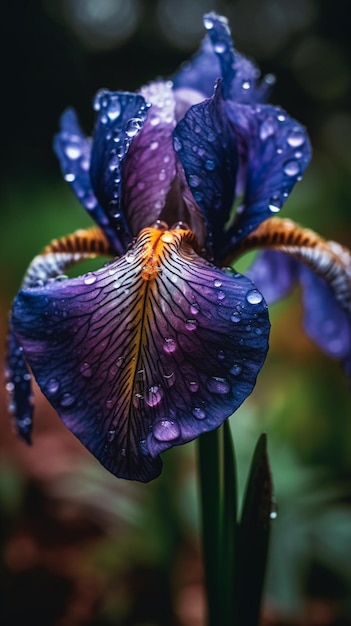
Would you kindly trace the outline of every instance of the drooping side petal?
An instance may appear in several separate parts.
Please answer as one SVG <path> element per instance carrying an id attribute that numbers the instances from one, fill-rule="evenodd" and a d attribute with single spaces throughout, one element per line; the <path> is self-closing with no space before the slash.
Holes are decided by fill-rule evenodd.
<path id="1" fill-rule="evenodd" d="M 143 97 L 139 94 L 123 92 L 110 92 L 106 90 L 102 90 L 95 96 L 94 107 L 98 112 L 98 116 L 94 131 L 91 159 L 90 175 L 95 194 L 104 210 L 109 227 L 115 231 L 124 245 L 124 251 L 131 240 L 132 236 L 126 216 L 123 209 L 122 197 L 124 180 L 124 163 L 130 145 L 143 126 L 147 115 L 147 106 Z M 121 253 L 122 249 L 116 252 Z"/>
<path id="2" fill-rule="evenodd" d="M 351 360 L 351 316 L 345 311 L 337 300 L 331 288 L 327 283 L 308 268 L 301 266 L 300 268 L 299 277 L 302 288 L 303 298 L 303 308 L 304 312 L 303 325 L 307 335 L 325 352 L 331 356 L 344 362 L 349 371 Z"/>
<path id="3" fill-rule="evenodd" d="M 31 375 L 24 356 L 22 347 L 16 337 L 11 324 L 10 325 L 7 346 L 6 375 L 6 388 L 10 397 L 9 408 L 9 412 L 13 415 L 18 435 L 24 439 L 29 445 L 31 442 L 32 423 L 33 411 L 33 401 L 31 379 Z"/>
<path id="4" fill-rule="evenodd" d="M 188 184 L 195 200 L 203 213 L 207 228 L 207 246 L 215 259 L 223 245 L 223 236 L 224 226 L 227 222 L 234 199 L 238 161 L 236 136 L 226 114 L 225 103 L 222 96 L 221 90 L 218 86 L 213 97 L 193 106 L 177 125 L 174 132 L 174 147 L 183 166 Z"/>
<path id="5" fill-rule="evenodd" d="M 295 284 L 301 285 L 303 300 L 303 323 L 306 333 L 326 353 L 340 360 L 350 376 L 351 372 L 351 254 L 349 250 L 333 241 L 325 241 L 311 230 L 302 228 L 288 219 L 271 218 L 260 225 L 242 244 L 240 251 L 255 248 L 267 248 L 256 259 L 248 272 L 251 279 L 262 292 L 268 303 L 273 303 L 279 298 L 284 297 Z"/>
<path id="6" fill-rule="evenodd" d="M 123 170 L 123 203 L 127 220 L 130 226 L 132 234 L 137 236 L 143 228 L 150 226 L 159 219 L 166 202 L 166 198 L 175 175 L 175 156 L 173 148 L 172 132 L 175 126 L 174 97 L 171 84 L 167 82 L 160 82 L 152 83 L 141 90 L 141 94 L 147 103 L 151 104 L 147 119 L 141 132 L 136 136 L 129 149 L 128 155 Z"/>
<path id="7" fill-rule="evenodd" d="M 226 236 L 228 242 L 223 251 L 224 255 L 228 254 L 251 232 L 263 221 L 280 211 L 295 184 L 301 177 L 309 162 L 311 155 L 310 143 L 305 129 L 278 107 L 268 105 L 250 106 L 238 105 L 226 100 L 226 112 L 233 126 L 232 130 L 237 138 L 239 158 L 239 169 L 236 193 L 243 196 L 242 206 L 236 213 L 233 223 L 229 227 Z"/>
<path id="8" fill-rule="evenodd" d="M 170 447 L 193 439 L 203 432 L 216 428 L 236 409 L 251 392 L 267 351 L 269 327 L 267 308 L 262 296 L 247 278 L 222 272 L 196 255 L 192 248 L 194 237 L 190 231 L 145 229 L 126 256 L 90 275 L 20 292 L 14 304 L 13 321 L 15 331 L 41 388 L 68 427 L 109 470 L 121 477 L 146 481 L 158 476 L 161 466 L 159 454 Z"/>
<path id="9" fill-rule="evenodd" d="M 72 109 L 68 109 L 63 114 L 60 121 L 60 132 L 55 136 L 53 146 L 60 163 L 63 175 L 84 207 L 95 221 L 104 231 L 116 253 L 119 254 L 124 250 L 124 246 L 120 239 L 116 230 L 112 225 L 105 211 L 99 203 L 93 189 L 90 174 L 91 148 L 91 140 L 85 137 L 78 122 L 76 114 Z"/>
<path id="10" fill-rule="evenodd" d="M 22 284 L 22 289 L 43 286 L 49 282 L 64 279 L 63 272 L 77 263 L 97 255 L 108 256 L 112 251 L 101 229 L 94 227 L 89 229 L 77 231 L 71 235 L 51 242 L 45 249 L 42 254 L 35 257 L 26 271 Z M 18 433 L 27 443 L 31 442 L 32 421 L 33 413 L 32 378 L 22 347 L 17 338 L 10 319 L 6 361 L 6 373 L 7 383 L 6 387 L 10 397 L 9 410 L 13 416 Z"/>

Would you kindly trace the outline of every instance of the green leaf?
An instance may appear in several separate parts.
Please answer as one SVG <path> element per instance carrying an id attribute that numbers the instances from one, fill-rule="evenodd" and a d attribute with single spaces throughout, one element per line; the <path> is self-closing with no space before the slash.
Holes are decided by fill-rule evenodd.
<path id="1" fill-rule="evenodd" d="M 237 610 L 235 623 L 245 626 L 258 626 L 260 617 L 260 610 L 266 566 L 268 549 L 273 494 L 271 474 L 268 460 L 266 435 L 262 434 L 257 443 L 254 454 L 247 483 L 238 535 L 236 569 L 237 573 L 236 584 Z"/>

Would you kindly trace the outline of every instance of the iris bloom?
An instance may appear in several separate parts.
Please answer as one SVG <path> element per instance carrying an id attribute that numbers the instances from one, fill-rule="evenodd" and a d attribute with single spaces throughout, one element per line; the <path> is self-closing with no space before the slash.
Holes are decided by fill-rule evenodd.
<path id="1" fill-rule="evenodd" d="M 8 386 L 19 433 L 29 442 L 32 422 L 31 370 L 42 391 L 67 426 L 108 470 L 120 477 L 148 481 L 161 472 L 160 453 L 218 427 L 251 393 L 267 352 L 270 326 L 264 292 L 270 300 L 283 296 L 297 278 L 305 285 L 306 328 L 323 347 L 348 363 L 350 351 L 348 252 L 287 221 L 275 217 L 310 160 L 310 145 L 304 128 L 278 107 L 265 104 L 272 81 L 269 76 L 259 81 L 257 68 L 234 50 L 226 20 L 212 13 L 204 17 L 207 34 L 197 55 L 169 81 L 155 81 L 135 93 L 99 91 L 93 104 L 98 115 L 92 139 L 84 137 L 73 110 L 64 112 L 54 146 L 65 178 L 97 225 L 52 242 L 30 265 L 12 308 L 9 339 Z M 274 249 L 263 253 L 250 270 L 253 281 L 228 267 L 241 252 L 258 247 Z M 83 276 L 68 278 L 63 274 L 69 266 L 96 255 L 111 256 L 112 261 Z M 301 270 L 301 261 L 310 269 Z"/>

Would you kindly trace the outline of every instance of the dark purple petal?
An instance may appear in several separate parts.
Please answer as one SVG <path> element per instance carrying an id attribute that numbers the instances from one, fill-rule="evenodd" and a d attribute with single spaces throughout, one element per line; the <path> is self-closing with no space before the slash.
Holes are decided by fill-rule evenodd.
<path id="1" fill-rule="evenodd" d="M 122 200 L 124 177 L 124 162 L 130 145 L 143 126 L 146 118 L 147 106 L 143 97 L 138 94 L 123 92 L 110 92 L 102 89 L 95 97 L 94 107 L 99 113 L 94 132 L 91 160 L 90 174 L 94 190 L 100 204 L 104 209 L 110 228 L 114 229 L 125 246 L 129 243 L 132 238 L 124 210 L 124 204 Z"/>
<path id="2" fill-rule="evenodd" d="M 228 24 L 227 19 L 214 13 L 210 13 L 204 16 L 204 24 L 209 34 L 204 39 L 199 50 L 193 58 L 182 66 L 173 79 L 175 89 L 188 88 L 199 92 L 208 98 L 212 95 L 215 82 L 219 77 L 223 77 L 223 85 L 225 97 L 240 103 L 250 103 L 266 101 L 275 78 L 268 74 L 259 84 L 258 80 L 260 73 L 254 64 L 234 49 Z"/>
<path id="3" fill-rule="evenodd" d="M 196 202 L 203 212 L 208 232 L 207 248 L 213 253 L 215 259 L 223 243 L 223 230 L 228 219 L 234 198 L 238 160 L 235 131 L 226 114 L 226 104 L 222 96 L 220 88 L 217 88 L 213 97 L 193 106 L 177 125 L 174 134 L 174 147 L 185 171 L 187 181 Z"/>
<path id="4" fill-rule="evenodd" d="M 219 60 L 223 82 L 223 93 L 225 98 L 237 103 L 250 103 L 261 102 L 266 100 L 275 78 L 268 74 L 259 85 L 257 81 L 260 76 L 260 72 L 254 64 L 234 49 L 230 30 L 227 19 L 212 12 L 204 16 L 204 24 L 209 34 L 213 49 Z"/>
<path id="5" fill-rule="evenodd" d="M 301 177 L 309 162 L 311 155 L 310 143 L 305 129 L 278 107 L 268 105 L 246 106 L 236 104 L 226 101 L 227 114 L 233 126 L 231 132 L 236 134 L 239 156 L 239 172 L 236 192 L 243 195 L 242 206 L 237 211 L 233 222 L 228 231 L 226 236 L 229 241 L 228 248 L 223 250 L 224 255 L 230 254 L 231 250 L 264 220 L 279 212 L 295 184 Z"/>
<path id="6" fill-rule="evenodd" d="M 272 304 L 287 295 L 295 285 L 298 278 L 298 271 L 299 263 L 290 256 L 282 252 L 272 250 L 268 250 L 259 253 L 250 267 L 246 274 L 263 294 L 267 304 Z"/>
<path id="7" fill-rule="evenodd" d="M 31 376 L 25 360 L 22 347 L 19 343 L 14 333 L 11 324 L 10 326 L 7 350 L 6 374 L 7 382 L 6 387 L 10 397 L 9 410 L 14 417 L 18 434 L 29 444 L 31 440 L 33 404 Z"/>
<path id="8" fill-rule="evenodd" d="M 300 271 L 300 279 L 303 295 L 304 316 L 303 321 L 304 328 L 309 337 L 324 351 L 331 356 L 346 362 L 350 363 L 351 357 L 351 324 L 350 313 L 343 309 L 339 302 L 335 299 L 335 294 L 328 284 L 307 267 L 301 266 Z"/>
<path id="9" fill-rule="evenodd" d="M 190 246 L 193 237 L 189 231 L 159 231 L 150 228 L 142 233 L 134 247 L 122 258 L 95 273 L 39 288 L 21 291 L 14 302 L 13 321 L 16 333 L 41 388 L 68 427 L 109 470 L 121 477 L 146 481 L 158 476 L 161 466 L 158 455 L 169 447 L 194 439 L 203 432 L 216 428 L 236 409 L 251 392 L 267 351 L 269 327 L 267 308 L 262 296 L 247 278 L 222 272 L 197 256 Z"/>
<path id="10" fill-rule="evenodd" d="M 116 253 L 119 254 L 125 249 L 118 235 L 116 230 L 111 223 L 105 211 L 99 203 L 93 190 L 90 175 L 91 147 L 91 140 L 85 137 L 79 125 L 76 114 L 72 109 L 68 109 L 63 114 L 60 121 L 60 132 L 55 136 L 53 146 L 56 154 L 59 160 L 64 178 L 68 182 L 82 204 L 94 220 L 104 231 Z"/>
<path id="11" fill-rule="evenodd" d="M 140 91 L 146 102 L 152 105 L 149 111 L 147 119 L 141 132 L 136 136 L 129 149 L 128 156 L 123 168 L 123 201 L 126 217 L 133 235 L 137 236 L 142 228 L 150 226 L 158 220 L 166 202 L 166 198 L 175 175 L 175 154 L 173 148 L 172 132 L 175 125 L 174 109 L 175 105 L 173 92 L 170 82 L 156 82 L 145 87 Z"/>

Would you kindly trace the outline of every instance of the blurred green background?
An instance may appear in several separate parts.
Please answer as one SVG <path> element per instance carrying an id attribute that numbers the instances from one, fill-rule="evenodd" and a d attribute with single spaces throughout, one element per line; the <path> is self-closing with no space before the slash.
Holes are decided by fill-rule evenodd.
<path id="1" fill-rule="evenodd" d="M 8 311 L 29 261 L 49 240 L 89 224 L 89 219 L 62 179 L 51 145 L 61 112 L 68 106 L 75 106 L 87 134 L 93 126 L 92 98 L 99 88 L 134 90 L 155 77 L 170 75 L 193 53 L 203 35 L 202 14 L 211 9 L 228 16 L 237 48 L 257 61 L 263 72 L 276 74 L 277 82 L 271 99 L 308 128 L 314 151 L 312 164 L 286 204 L 285 215 L 351 247 L 351 3 L 346 0 L 234 0 L 226 2 L 201 0 L 35 0 L 25 3 L 14 0 L 2 8 L 2 180 L 0 209 L 1 335 L 4 346 Z M 28 448 L 14 437 L 3 388 L 1 392 L 0 488 L 2 625 L 9 626 L 21 623 L 49 626 L 199 626 L 203 624 L 202 564 L 199 547 L 195 444 L 165 453 L 163 477 L 148 486 L 115 480 L 90 456 L 65 428 L 38 392 L 33 446 Z M 273 527 L 263 618 L 264 625 L 351 624 L 351 452 L 350 387 L 339 365 L 323 356 L 302 333 L 299 292 L 293 293 L 286 301 L 272 308 L 271 350 L 253 395 L 231 420 L 236 443 L 241 491 L 255 442 L 260 432 L 267 431 L 278 511 Z"/>

